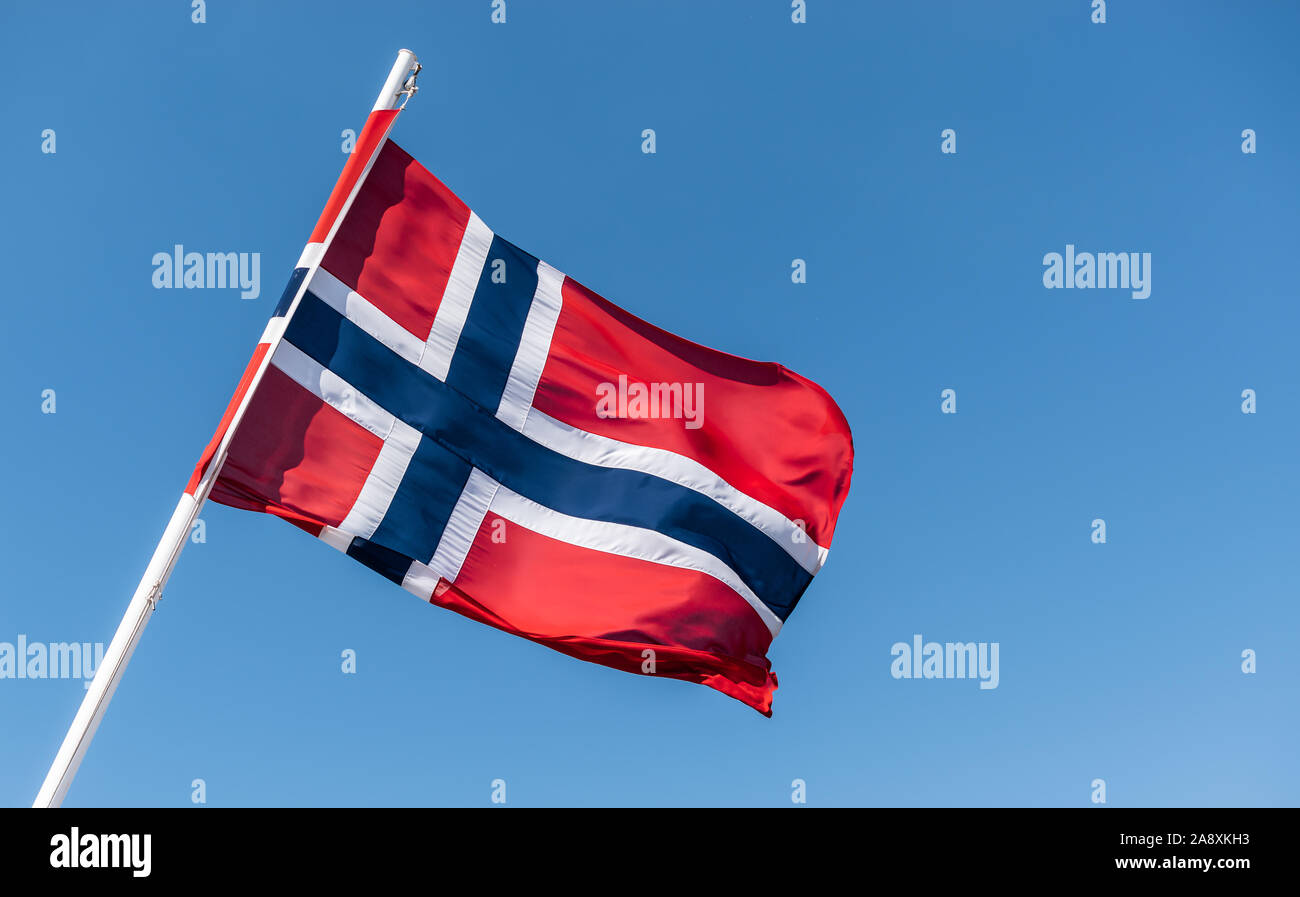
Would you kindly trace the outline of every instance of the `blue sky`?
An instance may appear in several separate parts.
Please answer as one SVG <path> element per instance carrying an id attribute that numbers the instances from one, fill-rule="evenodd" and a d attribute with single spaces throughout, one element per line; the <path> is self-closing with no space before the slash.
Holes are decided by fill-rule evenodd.
<path id="1" fill-rule="evenodd" d="M 0 378 L 6 420 L 0 640 L 107 642 L 343 163 L 340 131 L 359 128 L 399 47 L 413 48 L 426 68 L 393 136 L 504 236 L 651 322 L 725 351 L 784 364 L 826 386 L 853 425 L 857 467 L 830 559 L 769 652 L 781 682 L 771 720 L 707 688 L 599 669 L 424 604 L 280 520 L 208 505 L 205 543 L 189 545 L 73 785 L 67 805 L 191 805 L 193 779 L 205 780 L 208 805 L 489 805 L 492 780 L 505 779 L 508 805 L 791 805 L 791 781 L 805 779 L 809 805 L 1092 805 L 1093 779 L 1105 779 L 1107 806 L 1300 803 L 1297 520 L 1300 381 L 1296 371 L 1297 42 L 1300 10 L 1290 4 L 1112 3 L 1101 26 L 1085 2 L 809 3 L 807 24 L 791 24 L 788 2 L 509 2 L 506 25 L 491 24 L 489 1 L 372 4 L 209 2 L 206 24 L 192 24 L 188 1 L 139 3 L 0 7 L 7 310 Z M 0 804 L 29 805 L 82 696 L 81 681 L 0 679 Z M 262 296 L 249 301 L 230 290 L 153 290 L 151 257 L 179 243 L 196 251 L 261 252 Z M 1152 253 L 1152 294 L 1043 288 L 1043 255 L 1077 249 Z M 999 643 L 1000 684 L 891 678 L 892 644 L 925 640 Z M 941 390 L 957 390 L 957 414 L 940 413 Z M 807 260 L 807 284 L 791 283 L 791 259 Z M 340 673 L 342 650 L 357 651 L 358 674 Z M 656 129 L 657 153 L 641 153 L 642 129 Z M 957 153 L 940 153 L 943 129 L 956 130 Z M 1242 414 L 1242 390 L 1256 390 L 1257 414 Z M 1257 153 L 1240 151 L 1245 128 L 1257 132 Z M 1091 541 L 1093 519 L 1106 520 L 1106 544 Z M 45 389 L 56 390 L 56 414 L 41 413 Z M 56 131 L 56 153 L 42 153 L 43 130 Z"/>

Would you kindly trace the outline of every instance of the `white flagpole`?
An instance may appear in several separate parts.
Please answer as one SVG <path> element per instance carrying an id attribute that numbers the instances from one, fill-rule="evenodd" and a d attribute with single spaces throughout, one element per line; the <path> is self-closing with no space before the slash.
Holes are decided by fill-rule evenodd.
<path id="1" fill-rule="evenodd" d="M 108 648 L 94 676 L 78 711 L 33 804 L 34 808 L 60 807 L 63 800 L 136 646 L 187 541 L 189 534 L 227 456 L 230 443 L 283 333 L 282 329 L 276 336 L 249 384 L 212 458 L 192 495 L 183 493 Z M 413 74 L 420 68 L 412 51 L 402 49 L 373 108 L 379 110 L 397 108 L 399 99 L 413 95 L 416 89 Z M 351 196 L 332 225 L 326 244 L 332 237 L 351 202 Z M 294 301 L 295 308 L 310 277 L 305 279 Z M 359 189 L 364 174 L 352 191 Z M 292 306 L 284 317 L 292 315 Z"/>

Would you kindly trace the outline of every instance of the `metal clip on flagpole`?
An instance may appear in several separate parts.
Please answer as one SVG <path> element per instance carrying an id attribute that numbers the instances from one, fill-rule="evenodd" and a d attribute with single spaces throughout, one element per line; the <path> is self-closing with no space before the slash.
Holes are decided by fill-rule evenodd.
<path id="1" fill-rule="evenodd" d="M 416 83 L 417 78 L 423 66 L 419 63 L 415 62 L 411 70 L 409 76 L 406 80 L 402 89 L 397 94 L 405 97 L 398 109 L 402 110 L 412 97 L 417 93 L 419 89 Z"/>
<path id="2" fill-rule="evenodd" d="M 91 682 L 81 705 L 33 804 L 37 808 L 60 806 L 148 621 L 154 611 L 202 506 L 209 494 L 225 461 L 230 444 L 274 351 L 273 344 L 265 355 L 228 425 L 214 455 L 192 493 L 183 493 L 173 513 L 107 650 Z M 375 110 L 397 108 L 398 99 L 404 96 L 403 107 L 417 89 L 414 81 L 421 67 L 411 51 L 402 49 L 375 104 Z M 339 226 L 336 218 L 330 235 Z"/>

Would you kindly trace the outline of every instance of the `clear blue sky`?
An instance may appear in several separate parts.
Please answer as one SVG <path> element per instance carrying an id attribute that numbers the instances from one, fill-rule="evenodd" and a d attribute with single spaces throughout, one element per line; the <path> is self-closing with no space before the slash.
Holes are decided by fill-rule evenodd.
<path id="1" fill-rule="evenodd" d="M 209 805 L 488 804 L 492 779 L 506 780 L 508 804 L 790 804 L 791 780 L 806 779 L 809 804 L 1090 805 L 1092 779 L 1106 780 L 1108 806 L 1300 803 L 1297 517 L 1300 378 L 1297 374 L 1297 6 L 1284 3 L 1111 3 L 1106 25 L 1090 24 L 1088 2 L 808 3 L 808 24 L 791 24 L 788 2 L 508 2 L 508 24 L 491 25 L 489 0 L 358 4 L 209 1 L 206 24 L 191 24 L 188 0 L 123 4 L 5 4 L 0 10 L 6 314 L 0 376 L 5 422 L 0 642 L 108 641 L 343 162 L 340 131 L 360 126 L 399 47 L 415 49 L 426 68 L 393 136 L 503 235 L 640 316 L 706 345 L 787 366 L 822 383 L 843 407 L 856 436 L 857 468 L 829 561 L 770 651 L 781 683 L 771 721 L 712 690 L 589 666 L 422 603 L 367 569 L 274 518 L 207 506 L 207 543 L 189 545 L 68 797 L 68 805 L 190 805 L 192 779 L 205 779 Z M 76 680 L 0 680 L 0 804 L 29 805 L 85 690 Z M 179 243 L 198 251 L 261 252 L 263 294 L 151 288 L 151 255 Z M 1082 250 L 1151 252 L 1153 293 L 1044 289 L 1042 257 L 1070 243 Z M 919 633 L 927 640 L 998 642 L 1001 684 L 891 678 L 891 645 Z M 807 259 L 808 284 L 791 284 L 791 259 Z M 641 154 L 641 129 L 656 129 L 658 154 Z M 957 390 L 958 414 L 939 413 L 943 389 Z M 340 673 L 342 650 L 357 651 L 359 673 Z M 958 153 L 940 153 L 942 129 L 955 128 Z M 1258 414 L 1240 413 L 1245 388 L 1257 390 Z M 1240 152 L 1244 128 L 1258 132 L 1258 153 Z M 1090 541 L 1094 517 L 1107 521 L 1107 544 Z M 56 390 L 56 414 L 41 414 L 43 389 Z M 1258 673 L 1241 672 L 1243 650 L 1257 651 Z M 40 152 L 44 129 L 56 131 L 56 154 Z"/>

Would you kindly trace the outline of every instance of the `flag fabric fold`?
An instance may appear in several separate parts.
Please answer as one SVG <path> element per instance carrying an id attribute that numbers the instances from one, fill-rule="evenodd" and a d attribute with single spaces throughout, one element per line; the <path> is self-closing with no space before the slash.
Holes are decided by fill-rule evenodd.
<path id="1" fill-rule="evenodd" d="M 373 112 L 250 363 L 250 373 L 269 356 L 210 494 L 219 503 L 281 516 L 427 601 L 581 659 L 631 672 L 701 682 L 770 715 L 776 680 L 767 657 L 770 643 L 823 563 L 852 477 L 852 440 L 844 415 L 822 388 L 777 364 L 754 362 L 691 343 L 640 320 L 493 232 L 467 205 L 386 136 L 397 112 Z M 229 412 L 190 483 L 199 482 L 228 424 Z M 251 388 L 247 373 L 230 408 Z"/>

